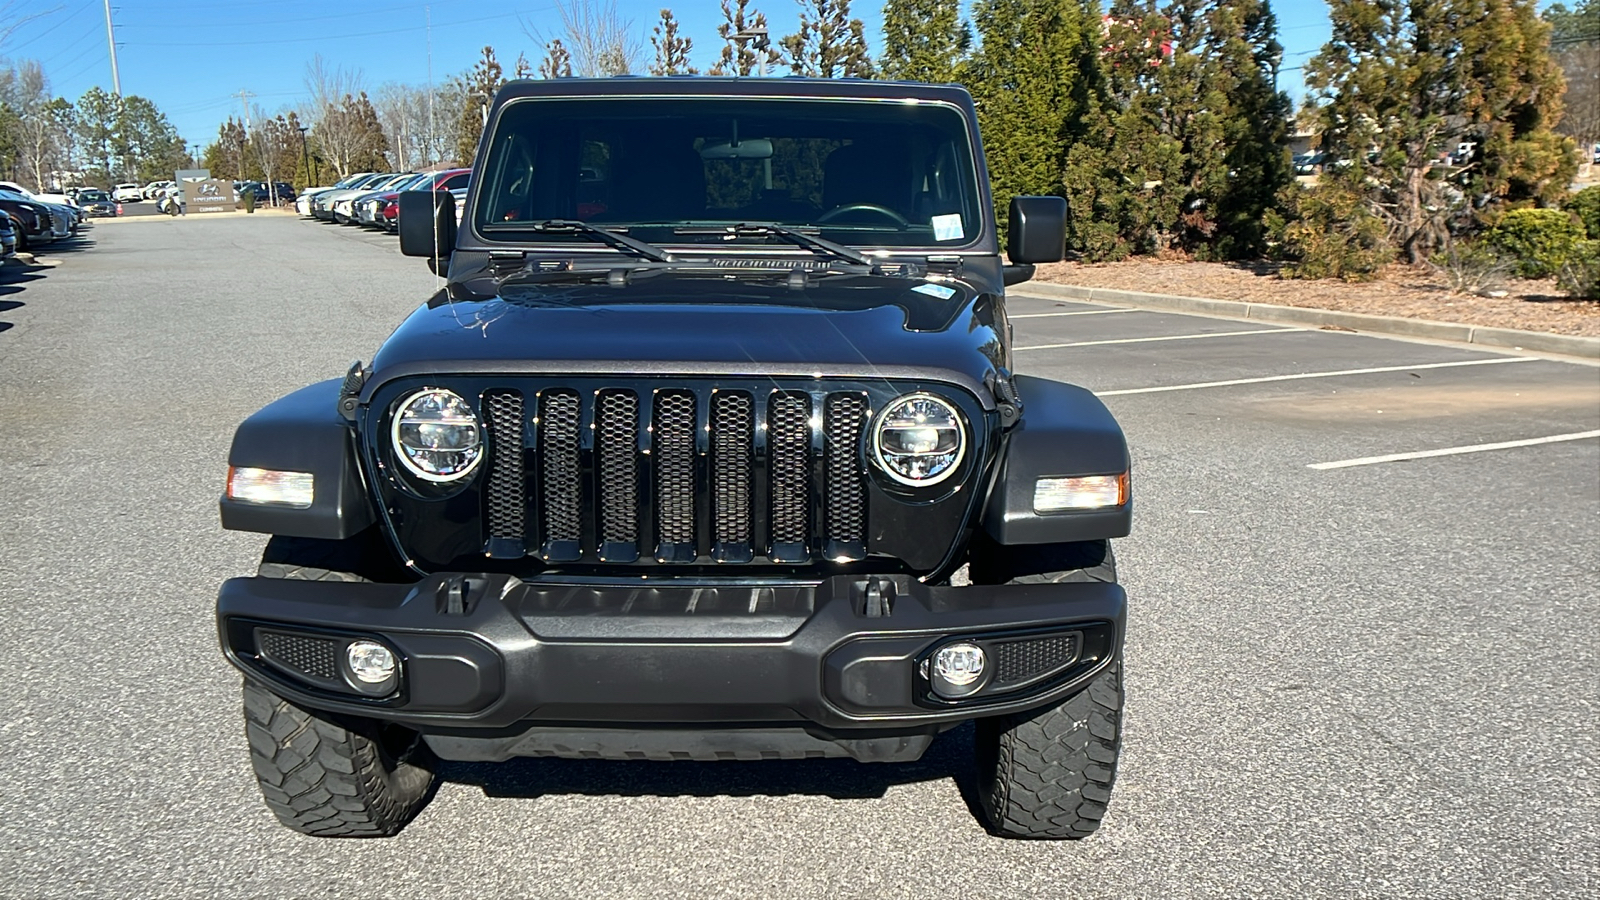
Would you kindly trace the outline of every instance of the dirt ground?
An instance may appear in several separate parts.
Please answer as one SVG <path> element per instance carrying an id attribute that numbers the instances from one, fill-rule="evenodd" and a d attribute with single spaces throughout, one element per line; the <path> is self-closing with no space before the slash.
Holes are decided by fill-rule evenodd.
<path id="1" fill-rule="evenodd" d="M 1391 266 L 1373 283 L 1348 283 L 1336 280 L 1303 281 L 1278 278 L 1275 265 L 1263 263 L 1210 263 L 1140 259 L 1106 264 L 1059 263 L 1040 266 L 1036 280 L 1073 285 L 1334 310 L 1574 335 L 1600 336 L 1600 302 L 1570 299 L 1561 293 L 1553 280 L 1506 279 L 1504 298 L 1450 293 L 1438 272 L 1403 266 Z"/>

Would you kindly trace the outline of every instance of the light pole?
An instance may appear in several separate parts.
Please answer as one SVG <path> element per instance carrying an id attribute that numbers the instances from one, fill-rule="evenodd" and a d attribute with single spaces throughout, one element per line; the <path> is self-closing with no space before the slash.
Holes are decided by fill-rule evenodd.
<path id="1" fill-rule="evenodd" d="M 302 152 L 303 170 L 310 180 L 312 176 L 307 148 L 306 134 L 309 129 L 307 126 L 296 126 L 299 132 L 302 145 Z M 313 186 L 314 182 L 306 185 L 307 188 Z"/>
<path id="2" fill-rule="evenodd" d="M 757 58 L 758 71 L 758 77 L 765 77 L 766 56 L 764 52 L 770 47 L 768 30 L 764 27 L 744 29 L 734 34 L 730 37 L 737 45 L 742 56 L 747 43 L 761 55 Z M 736 72 L 741 75 L 748 74 L 744 72 Z"/>

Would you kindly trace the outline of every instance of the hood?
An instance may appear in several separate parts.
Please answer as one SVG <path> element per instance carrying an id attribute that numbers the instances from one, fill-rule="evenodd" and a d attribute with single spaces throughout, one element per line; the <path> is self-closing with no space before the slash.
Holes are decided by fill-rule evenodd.
<path id="1" fill-rule="evenodd" d="M 374 356 L 372 385 L 403 375 L 467 372 L 685 374 L 893 377 L 924 377 L 963 384 L 988 403 L 986 384 L 996 370 L 1009 362 L 994 298 L 964 283 L 868 275 L 825 275 L 791 288 L 787 272 L 753 278 L 667 271 L 637 275 L 627 284 L 519 281 L 482 278 L 449 286 L 404 321 Z"/>

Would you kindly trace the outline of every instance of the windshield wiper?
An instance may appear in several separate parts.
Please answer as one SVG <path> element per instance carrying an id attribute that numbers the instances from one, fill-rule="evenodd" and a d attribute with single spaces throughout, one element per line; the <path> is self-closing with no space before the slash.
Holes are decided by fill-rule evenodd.
<path id="1" fill-rule="evenodd" d="M 589 236 L 617 249 L 627 251 L 643 258 L 659 262 L 675 262 L 676 258 L 664 249 L 613 230 L 570 219 L 550 219 L 543 221 L 496 223 L 484 229 L 492 231 L 530 231 L 546 234 L 581 234 Z"/>
<path id="2" fill-rule="evenodd" d="M 819 254 L 871 269 L 876 265 L 872 259 L 851 247 L 772 223 L 739 223 L 719 228 L 707 229 L 705 233 L 724 233 L 734 237 L 776 237 Z M 687 233 L 690 229 L 679 229 L 676 233 Z"/>

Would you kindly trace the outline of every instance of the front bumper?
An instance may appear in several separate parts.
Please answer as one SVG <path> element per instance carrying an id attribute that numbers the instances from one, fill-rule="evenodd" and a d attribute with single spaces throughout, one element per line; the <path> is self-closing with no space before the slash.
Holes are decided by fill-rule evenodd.
<path id="1" fill-rule="evenodd" d="M 704 582 L 694 586 L 663 586 L 658 578 L 622 585 L 527 582 L 505 575 L 434 575 L 414 585 L 312 582 L 240 577 L 225 582 L 218 598 L 218 625 L 224 653 L 246 676 L 307 707 L 401 722 L 434 734 L 516 734 L 532 726 L 683 728 L 789 726 L 861 733 L 911 729 L 932 733 L 966 719 L 1042 707 L 1076 693 L 1121 651 L 1126 597 L 1118 585 L 1096 583 L 933 588 L 903 577 L 840 576 L 813 583 Z M 273 654 L 285 634 L 326 641 L 321 672 L 332 672 L 350 639 L 369 638 L 388 643 L 402 661 L 399 687 L 390 697 L 363 698 L 338 682 L 308 678 Z M 994 686 L 960 702 L 942 701 L 930 691 L 920 664 L 941 644 L 958 637 L 1013 648 L 995 655 Z M 1002 679 L 1003 659 L 1043 659 L 1027 649 L 1047 640 L 1075 642 L 1076 652 L 1054 658 L 1054 669 L 1020 681 Z"/>

